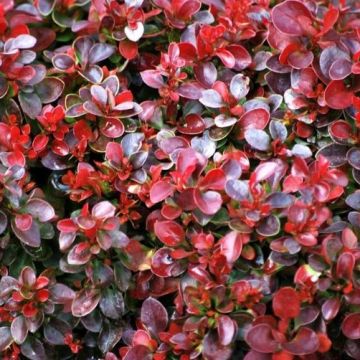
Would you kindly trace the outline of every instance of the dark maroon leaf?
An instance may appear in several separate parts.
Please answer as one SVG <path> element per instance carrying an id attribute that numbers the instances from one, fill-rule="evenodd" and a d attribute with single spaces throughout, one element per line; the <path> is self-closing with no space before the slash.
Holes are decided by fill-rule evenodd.
<path id="1" fill-rule="evenodd" d="M 353 313 L 348 315 L 347 315 L 343 321 L 342 326 L 342 331 L 346 337 L 353 340 L 360 339 L 360 313 Z"/>

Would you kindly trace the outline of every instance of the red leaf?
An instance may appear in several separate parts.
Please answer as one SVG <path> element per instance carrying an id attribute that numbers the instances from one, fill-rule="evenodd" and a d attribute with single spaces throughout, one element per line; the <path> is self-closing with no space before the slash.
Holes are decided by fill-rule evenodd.
<path id="1" fill-rule="evenodd" d="M 231 231 L 222 238 L 219 240 L 220 248 L 221 253 L 224 255 L 229 263 L 234 263 L 240 256 L 242 250 L 243 244 L 247 242 L 247 239 L 248 235 L 239 233 L 235 231 Z"/>
<path id="2" fill-rule="evenodd" d="M 217 169 L 213 169 L 209 171 L 201 181 L 199 184 L 199 187 L 204 190 L 223 190 L 225 186 L 226 181 L 226 177 L 224 172 L 222 169 L 218 168 Z"/>
<path id="3" fill-rule="evenodd" d="M 184 230 L 181 225 L 174 221 L 168 220 L 166 221 L 157 221 L 154 226 L 154 232 L 161 242 L 168 246 L 177 246 L 181 244 L 185 239 L 185 234 Z"/>
<path id="4" fill-rule="evenodd" d="M 120 53 L 125 59 L 130 60 L 134 59 L 138 54 L 138 47 L 137 43 L 126 39 L 123 40 L 119 42 L 119 51 Z"/>
<path id="5" fill-rule="evenodd" d="M 293 288 L 289 287 L 283 287 L 276 292 L 273 298 L 272 305 L 274 313 L 279 317 L 283 319 L 288 319 L 295 318 L 299 315 L 300 311 L 300 302 L 299 297 L 297 293 Z"/>
<path id="6" fill-rule="evenodd" d="M 216 49 L 216 54 L 220 59 L 226 68 L 233 68 L 236 62 L 234 55 L 228 50 L 224 49 L 226 48 L 221 48 L 217 50 Z"/>
<path id="7" fill-rule="evenodd" d="M 353 91 L 347 88 L 342 80 L 332 80 L 327 86 L 324 93 L 324 98 L 326 103 L 330 108 L 337 109 L 344 109 L 352 105 L 352 99 Z"/>
<path id="8" fill-rule="evenodd" d="M 173 186 L 167 181 L 163 180 L 159 180 L 159 181 L 153 184 L 150 190 L 150 201 L 155 204 L 164 200 L 168 197 L 172 195 L 173 191 Z"/>

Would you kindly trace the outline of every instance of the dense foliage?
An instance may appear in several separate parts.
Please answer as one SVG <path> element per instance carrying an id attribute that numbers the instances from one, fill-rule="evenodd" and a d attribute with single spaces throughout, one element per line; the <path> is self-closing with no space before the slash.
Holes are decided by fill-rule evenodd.
<path id="1" fill-rule="evenodd" d="M 71 359 L 104 360 L 225 360 L 360 359 L 360 161 L 360 0 L 0 0 L 0 359 L 61 360 Z"/>

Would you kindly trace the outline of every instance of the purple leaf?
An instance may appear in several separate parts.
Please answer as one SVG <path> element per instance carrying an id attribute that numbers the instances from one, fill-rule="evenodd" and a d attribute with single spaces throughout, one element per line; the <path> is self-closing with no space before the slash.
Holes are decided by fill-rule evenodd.
<path id="1" fill-rule="evenodd" d="M 209 215 L 213 215 L 220 210 L 222 203 L 222 198 L 220 194 L 218 192 L 212 191 L 201 192 L 200 190 L 196 189 L 195 188 L 194 195 L 194 200 L 196 205 L 204 214 Z"/>
<path id="2" fill-rule="evenodd" d="M 355 169 L 360 170 L 360 148 L 351 148 L 347 153 L 347 159 L 350 165 L 354 167 Z"/>
<path id="3" fill-rule="evenodd" d="M 153 335 L 157 337 L 159 333 L 165 331 L 167 327 L 168 321 L 168 315 L 166 310 L 164 306 L 157 300 L 149 296 L 143 303 L 141 309 L 141 321 L 149 330 Z"/>
<path id="4" fill-rule="evenodd" d="M 27 202 L 26 207 L 26 209 L 33 217 L 38 219 L 41 222 L 47 222 L 51 220 L 55 217 L 55 213 L 54 209 L 47 201 L 40 199 L 31 199 Z"/>
<path id="5" fill-rule="evenodd" d="M 211 108 L 220 108 L 225 105 L 224 104 L 220 94 L 216 91 L 212 89 L 208 89 L 203 91 L 199 101 L 204 105 Z"/>
<path id="6" fill-rule="evenodd" d="M 288 133 L 285 125 L 278 121 L 271 120 L 270 123 L 269 128 L 271 136 L 274 140 L 278 138 L 281 142 L 285 142 L 286 138 L 287 140 Z"/>
<path id="7" fill-rule="evenodd" d="M 279 348 L 279 344 L 273 336 L 271 327 L 267 324 L 258 324 L 254 326 L 246 333 L 245 340 L 250 347 L 254 350 L 261 353 L 271 353 L 276 352 Z"/>
<path id="8" fill-rule="evenodd" d="M 245 199 L 248 197 L 249 187 L 247 183 L 245 181 L 241 180 L 233 179 L 231 179 L 226 182 L 225 186 L 225 190 L 226 194 L 230 196 L 233 200 L 240 201 Z"/>
<path id="9" fill-rule="evenodd" d="M 225 315 L 221 315 L 217 320 L 217 326 L 219 341 L 221 345 L 226 346 L 230 345 L 234 338 L 236 334 L 237 328 L 234 322 L 229 316 Z"/>
<path id="10" fill-rule="evenodd" d="M 245 139 L 251 147 L 252 146 L 255 150 L 265 151 L 269 150 L 270 144 L 270 138 L 266 132 L 262 130 L 252 128 L 245 131 Z"/>
<path id="11" fill-rule="evenodd" d="M 64 345 L 64 339 L 66 334 L 70 332 L 72 330 L 69 324 L 66 322 L 62 320 L 55 318 L 51 318 L 49 322 L 44 325 L 44 337 L 48 343 L 49 342 L 52 345 Z"/>
<path id="12" fill-rule="evenodd" d="M 28 330 L 25 319 L 21 314 L 20 316 L 18 316 L 12 321 L 11 326 L 11 334 L 14 340 L 17 344 L 22 344 L 25 340 L 27 336 L 28 332 Z"/>
<path id="13" fill-rule="evenodd" d="M 103 72 L 101 68 L 97 65 L 90 65 L 89 67 L 82 71 L 79 71 L 79 74 L 87 80 L 91 82 L 92 83 L 96 84 L 100 83 L 103 78 Z"/>
<path id="14" fill-rule="evenodd" d="M 250 89 L 249 85 L 251 80 L 247 77 L 241 74 L 236 74 L 232 79 L 230 83 L 230 91 L 233 96 L 238 100 L 245 97 L 248 93 Z"/>
<path id="15" fill-rule="evenodd" d="M 56 304 L 65 304 L 70 301 L 75 297 L 75 293 L 72 289 L 65 285 L 58 283 L 56 283 L 56 284 L 52 286 L 50 290 L 51 300 Z"/>
<path id="16" fill-rule="evenodd" d="M 275 215 L 271 215 L 261 220 L 256 228 L 256 232 L 261 235 L 267 237 L 274 236 L 278 234 L 280 230 L 281 225 L 279 220 Z"/>
<path id="17" fill-rule="evenodd" d="M 141 77 L 145 84 L 152 88 L 159 89 L 164 86 L 164 81 L 160 71 L 158 70 L 145 70 L 140 73 Z"/>
<path id="18" fill-rule="evenodd" d="M 25 93 L 20 91 L 18 96 L 20 104 L 21 107 L 25 114 L 29 116 L 29 117 L 33 119 L 37 117 L 41 113 L 42 107 L 41 101 L 39 97 L 36 93 Z"/>
<path id="19" fill-rule="evenodd" d="M 90 91 L 93 99 L 95 100 L 96 104 L 102 106 L 102 107 L 106 105 L 108 101 L 108 96 L 107 92 L 102 86 L 98 85 L 92 85 Z"/>
<path id="20" fill-rule="evenodd" d="M 98 43 L 93 46 L 92 47 L 89 52 L 89 59 L 88 57 L 89 64 L 95 64 L 104 60 L 111 56 L 115 51 L 114 47 L 108 44 L 104 43 Z"/>
<path id="21" fill-rule="evenodd" d="M 327 299 L 323 304 L 321 308 L 321 311 L 324 319 L 327 321 L 334 319 L 338 313 L 341 303 L 339 299 L 337 298 L 329 298 L 331 299 Z"/>
<path id="22" fill-rule="evenodd" d="M 359 211 L 360 209 L 360 190 L 358 190 L 347 196 L 346 200 L 345 200 L 347 205 L 354 209 Z"/>
<path id="23" fill-rule="evenodd" d="M 23 231 L 17 228 L 14 221 L 12 221 L 11 225 L 14 233 L 23 243 L 31 247 L 38 247 L 41 245 L 41 241 L 39 228 L 35 221 L 33 221 L 31 226 L 29 230 Z"/>
<path id="24" fill-rule="evenodd" d="M 64 89 L 65 85 L 63 81 L 58 78 L 51 77 L 47 77 L 39 83 L 35 85 L 35 89 L 43 104 L 47 104 L 52 102 L 58 99 L 61 95 Z"/>
<path id="25" fill-rule="evenodd" d="M 153 359 L 153 357 L 151 351 L 148 347 L 141 345 L 137 345 L 135 346 L 130 348 L 123 359 L 124 360 L 149 360 Z"/>
<path id="26" fill-rule="evenodd" d="M 90 248 L 87 243 L 82 242 L 75 245 L 70 251 L 67 255 L 67 260 L 70 265 L 83 265 L 87 263 L 91 258 L 92 257 L 92 253 L 90 252 Z"/>
<path id="27" fill-rule="evenodd" d="M 215 65 L 211 62 L 205 62 L 207 63 L 203 63 L 194 66 L 194 73 L 196 78 L 199 82 L 199 83 L 205 87 L 209 88 L 213 85 L 217 78 L 217 71 Z"/>
<path id="28" fill-rule="evenodd" d="M 180 96 L 186 98 L 186 99 L 197 100 L 202 96 L 202 91 L 205 89 L 197 82 L 187 82 L 181 85 L 180 85 L 177 91 Z"/>
<path id="29" fill-rule="evenodd" d="M 294 355 L 298 355 L 299 356 L 303 355 L 312 354 L 316 352 L 319 347 L 319 342 L 317 334 L 311 329 L 306 327 L 302 327 L 298 332 L 293 340 L 287 343 L 283 344 L 283 349 Z"/>
<path id="30" fill-rule="evenodd" d="M 47 360 L 48 358 L 46 354 L 43 346 L 41 342 L 36 338 L 32 336 L 33 337 L 28 337 L 26 341 L 21 345 L 21 352 L 27 359 L 34 360 Z"/>
<path id="31" fill-rule="evenodd" d="M 60 70 L 65 71 L 69 69 L 74 65 L 74 61 L 69 55 L 63 54 L 56 54 L 52 59 L 53 66 Z"/>
<path id="32" fill-rule="evenodd" d="M 13 337 L 12 339 L 10 328 L 6 326 L 2 326 L 4 327 L 0 327 L 0 350 L 1 352 L 5 350 L 13 341 Z"/>
<path id="33" fill-rule="evenodd" d="M 211 360 L 229 359 L 232 353 L 232 349 L 230 347 L 222 345 L 217 338 L 217 334 L 212 332 L 208 332 L 205 337 L 203 341 L 203 347 L 202 354 L 204 358 L 204 359 Z"/>
<path id="34" fill-rule="evenodd" d="M 334 167 L 338 167 L 343 165 L 347 163 L 347 157 L 346 159 L 348 149 L 350 149 L 348 147 L 343 145 L 333 143 L 328 145 L 321 148 L 316 154 L 316 158 L 317 158 L 321 155 L 325 157 L 330 161 L 330 165 Z"/>
<path id="35" fill-rule="evenodd" d="M 291 151 L 294 157 L 295 156 L 300 157 L 306 159 L 312 156 L 312 153 L 310 149 L 305 145 L 299 144 L 295 144 Z"/>

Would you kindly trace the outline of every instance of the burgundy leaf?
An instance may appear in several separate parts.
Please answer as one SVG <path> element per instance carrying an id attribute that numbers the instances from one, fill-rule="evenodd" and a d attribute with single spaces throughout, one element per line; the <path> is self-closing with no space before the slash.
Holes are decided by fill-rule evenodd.
<path id="1" fill-rule="evenodd" d="M 273 8 L 272 13 L 272 17 L 273 23 L 277 29 L 285 34 L 293 36 L 299 36 L 304 35 L 308 32 L 307 28 L 311 26 L 312 20 L 312 16 L 310 12 L 306 6 L 302 3 L 298 1 L 288 0 L 279 4 Z"/>
<path id="2" fill-rule="evenodd" d="M 360 313 L 353 313 L 348 315 L 347 315 L 343 321 L 342 325 L 341 327 L 342 331 L 347 338 L 355 340 L 356 339 L 360 339 Z"/>
<path id="3" fill-rule="evenodd" d="M 254 350 L 261 353 L 273 353 L 279 349 L 279 344 L 274 337 L 270 325 L 263 323 L 265 324 L 258 324 L 254 326 L 246 333 L 245 340 L 250 347 Z"/>
<path id="4" fill-rule="evenodd" d="M 98 289 L 90 288 L 88 289 L 83 289 L 76 293 L 75 297 L 73 300 L 71 308 L 73 316 L 78 317 L 83 317 L 87 315 L 93 311 L 96 307 L 101 299 L 101 295 Z"/>
<path id="5" fill-rule="evenodd" d="M 336 317 L 340 308 L 341 303 L 339 299 L 337 298 L 332 298 L 327 300 L 322 304 L 321 311 L 324 319 L 327 321 L 331 320 Z"/>

